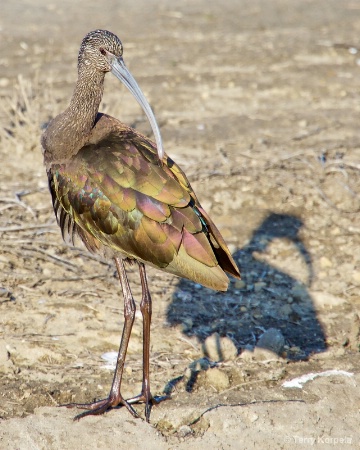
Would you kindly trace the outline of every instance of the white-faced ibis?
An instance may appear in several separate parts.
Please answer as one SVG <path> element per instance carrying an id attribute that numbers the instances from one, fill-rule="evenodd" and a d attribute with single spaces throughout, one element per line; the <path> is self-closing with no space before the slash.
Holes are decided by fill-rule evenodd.
<path id="1" fill-rule="evenodd" d="M 225 272 L 239 278 L 239 271 L 219 231 L 201 206 L 184 173 L 175 162 L 163 152 L 159 129 L 150 107 L 136 82 L 127 69 L 122 58 L 123 46 L 118 37 L 108 31 L 96 30 L 86 35 L 81 45 L 78 60 L 78 80 L 68 108 L 50 122 L 42 137 L 44 157 L 54 209 L 63 237 L 79 236 L 89 251 L 114 257 L 124 297 L 124 325 L 113 382 L 108 398 L 88 404 L 71 404 L 65 406 L 86 409 L 77 419 L 90 414 L 101 414 L 113 407 L 123 405 L 137 418 L 137 413 L 131 405 L 138 402 L 145 402 L 145 417 L 149 421 L 151 405 L 160 401 L 150 392 L 149 363 L 150 328 L 152 308 L 144 264 L 149 264 L 164 271 L 186 278 L 215 290 L 226 291 L 230 281 Z M 143 318 L 143 380 L 141 394 L 126 401 L 121 394 L 121 383 L 127 348 L 135 315 L 135 304 L 130 288 L 124 264 L 136 262 L 139 267 L 142 289 L 141 311 Z M 103 92 L 104 76 L 110 71 L 125 84 L 143 108 L 151 124 L 156 140 L 156 144 L 132 128 L 109 116 L 98 112 Z"/>

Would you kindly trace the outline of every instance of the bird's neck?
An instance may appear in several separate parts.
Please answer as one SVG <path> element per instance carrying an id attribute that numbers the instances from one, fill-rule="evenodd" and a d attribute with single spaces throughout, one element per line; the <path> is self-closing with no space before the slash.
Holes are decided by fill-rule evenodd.
<path id="1" fill-rule="evenodd" d="M 79 72 L 79 77 L 74 90 L 69 106 L 65 111 L 52 120 L 43 136 L 42 142 L 44 149 L 45 162 L 48 163 L 67 160 L 77 153 L 87 142 L 92 129 L 94 125 L 103 93 L 104 79 L 105 74 L 97 72 L 90 73 L 85 72 Z"/>
<path id="2" fill-rule="evenodd" d="M 77 124 L 77 128 L 81 126 L 83 132 L 90 132 L 95 122 L 96 115 L 97 115 L 103 94 L 105 73 L 95 72 L 89 72 L 85 71 L 83 72 L 79 72 L 79 77 L 77 82 L 68 108 L 66 111 L 67 115 Z"/>

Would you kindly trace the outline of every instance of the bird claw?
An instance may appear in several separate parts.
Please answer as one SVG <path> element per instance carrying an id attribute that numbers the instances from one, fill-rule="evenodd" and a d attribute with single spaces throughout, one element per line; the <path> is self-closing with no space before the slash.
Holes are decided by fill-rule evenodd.
<path id="1" fill-rule="evenodd" d="M 136 418 L 140 418 L 138 414 L 132 406 L 125 400 L 121 397 L 120 399 L 113 399 L 109 396 L 108 398 L 93 402 L 94 403 L 72 403 L 61 405 L 59 406 L 70 408 L 85 409 L 86 411 L 75 416 L 73 420 L 79 420 L 84 417 L 90 415 L 99 415 L 103 414 L 110 409 L 115 408 L 119 406 L 125 406 L 130 413 Z"/>
<path id="2" fill-rule="evenodd" d="M 170 395 L 157 396 L 153 397 L 151 393 L 147 396 L 143 393 L 142 393 L 138 395 L 126 400 L 126 401 L 129 405 L 129 406 L 136 403 L 145 403 L 145 414 L 146 422 L 149 422 L 150 416 L 150 414 L 152 406 L 159 404 L 161 402 L 170 398 Z"/>

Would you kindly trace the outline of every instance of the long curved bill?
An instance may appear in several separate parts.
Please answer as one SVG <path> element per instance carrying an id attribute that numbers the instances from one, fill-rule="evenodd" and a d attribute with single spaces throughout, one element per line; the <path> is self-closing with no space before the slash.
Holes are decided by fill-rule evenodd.
<path id="1" fill-rule="evenodd" d="M 118 58 L 114 58 L 111 63 L 112 68 L 111 72 L 126 86 L 136 99 L 141 106 L 147 117 L 149 121 L 154 134 L 155 140 L 156 142 L 159 160 L 162 161 L 164 153 L 160 131 L 157 122 L 150 106 L 144 95 L 138 85 L 136 81 L 131 74 L 125 65 L 122 57 Z"/>

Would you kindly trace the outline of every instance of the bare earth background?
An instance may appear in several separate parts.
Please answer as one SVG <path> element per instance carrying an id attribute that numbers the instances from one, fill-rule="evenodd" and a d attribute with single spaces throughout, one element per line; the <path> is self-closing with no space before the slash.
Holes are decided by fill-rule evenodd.
<path id="1" fill-rule="evenodd" d="M 291 1 L 287 0 L 85 1 L 5 0 L 0 6 L 0 149 L 1 153 L 0 176 L 0 449 L 138 449 L 333 448 L 358 448 L 360 444 L 359 416 L 360 196 L 360 140 L 359 136 L 360 88 L 360 3 L 354 0 Z M 123 305 L 114 265 L 90 255 L 80 246 L 74 250 L 63 243 L 52 212 L 39 141 L 44 124 L 67 106 L 76 78 L 77 51 L 84 34 L 95 28 L 106 28 L 121 36 L 125 49 L 124 59 L 153 106 L 162 132 L 166 151 L 183 167 L 203 204 L 221 230 L 241 268 L 243 281 L 232 280 L 228 293 L 219 294 L 155 270 L 148 270 L 154 304 L 151 357 L 152 393 L 171 392 L 171 399 L 153 408 L 150 425 L 121 409 L 73 423 L 74 411 L 55 406 L 72 401 L 89 401 L 107 396 L 113 373 L 104 367 L 103 353 L 116 351 L 121 334 Z M 102 109 L 150 135 L 150 128 L 136 103 L 118 81 L 108 76 Z M 137 320 L 132 336 L 122 390 L 127 397 L 139 393 L 141 384 L 141 320 Z M 331 370 L 346 371 L 309 381 L 301 388 L 285 388 L 281 384 L 296 377 Z M 139 298 L 140 290 L 138 273 L 132 269 L 133 292 Z M 136 408 L 143 417 L 143 406 Z"/>

